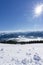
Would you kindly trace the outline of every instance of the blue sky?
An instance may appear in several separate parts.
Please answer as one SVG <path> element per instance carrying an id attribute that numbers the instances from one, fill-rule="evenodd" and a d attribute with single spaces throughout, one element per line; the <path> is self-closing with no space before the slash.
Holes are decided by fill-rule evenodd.
<path id="1" fill-rule="evenodd" d="M 0 31 L 6 31 L 10 30 L 8 31 L 17 30 L 43 30 L 43 14 L 42 14 L 38 17 L 34 18 L 34 9 L 37 4 L 43 3 L 43 0 L 0 0 Z"/>

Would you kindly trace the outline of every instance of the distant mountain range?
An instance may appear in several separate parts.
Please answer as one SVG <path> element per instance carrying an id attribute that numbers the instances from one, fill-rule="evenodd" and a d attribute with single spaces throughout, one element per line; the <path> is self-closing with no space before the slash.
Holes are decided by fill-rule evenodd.
<path id="1" fill-rule="evenodd" d="M 15 41 L 16 40 L 16 41 L 29 41 L 29 40 L 31 41 L 31 40 L 37 40 L 37 39 L 40 40 L 41 39 L 43 40 L 43 31 L 40 32 L 38 30 L 37 32 L 13 32 L 13 33 L 0 33 L 0 42 L 2 42 L 2 41 L 9 41 L 9 40 L 12 40 Z M 30 40 L 30 39 L 32 39 Z"/>

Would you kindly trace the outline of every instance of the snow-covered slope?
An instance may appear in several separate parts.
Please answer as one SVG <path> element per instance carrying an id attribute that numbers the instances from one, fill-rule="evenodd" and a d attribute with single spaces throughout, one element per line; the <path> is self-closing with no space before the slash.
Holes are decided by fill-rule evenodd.
<path id="1" fill-rule="evenodd" d="M 43 41 L 43 38 L 38 38 L 40 37 L 34 38 L 29 38 L 23 37 L 19 37 L 17 38 L 11 38 L 6 41 L 10 41 L 9 40 L 20 42 L 24 42 L 35 41 Z"/>
<path id="2" fill-rule="evenodd" d="M 8 44 L 1 44 L 0 42 L 0 65 L 43 65 L 43 44 L 31 44 L 19 45 L 21 44 L 17 45 L 18 44 L 14 45 L 10 44 L 12 45 Z"/>

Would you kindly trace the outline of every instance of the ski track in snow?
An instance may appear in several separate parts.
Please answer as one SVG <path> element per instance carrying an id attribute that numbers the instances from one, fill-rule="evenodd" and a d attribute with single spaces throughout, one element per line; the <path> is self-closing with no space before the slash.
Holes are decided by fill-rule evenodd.
<path id="1" fill-rule="evenodd" d="M 14 45 L 16 44 L 4 44 L 0 43 L 0 65 L 43 65 L 43 44 L 26 44 L 22 45 L 18 44 Z"/>

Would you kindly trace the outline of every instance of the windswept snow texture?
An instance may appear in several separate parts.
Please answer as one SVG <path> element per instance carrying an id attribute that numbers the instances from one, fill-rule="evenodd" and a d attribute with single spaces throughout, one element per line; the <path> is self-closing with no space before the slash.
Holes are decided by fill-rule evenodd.
<path id="1" fill-rule="evenodd" d="M 21 45 L 19 44 L 20 45 L 15 44 L 17 45 L 4 44 L 2 44 L 0 43 L 0 65 L 43 65 L 43 44 L 29 44 Z"/>

